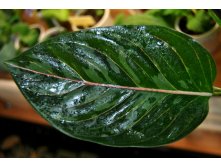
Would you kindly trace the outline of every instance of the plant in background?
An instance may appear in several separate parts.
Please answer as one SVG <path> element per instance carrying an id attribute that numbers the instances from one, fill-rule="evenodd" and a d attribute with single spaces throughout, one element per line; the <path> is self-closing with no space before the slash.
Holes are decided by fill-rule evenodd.
<path id="1" fill-rule="evenodd" d="M 39 42 L 56 35 L 69 31 L 76 30 L 79 28 L 88 28 L 95 25 L 103 17 L 105 10 L 103 9 L 89 10 L 91 9 L 82 10 L 84 9 L 61 9 L 43 9 L 41 10 L 0 10 L 0 68 L 5 69 L 3 62 L 13 58 L 21 52 L 31 47 Z"/>
<path id="2" fill-rule="evenodd" d="M 67 21 L 70 14 L 70 10 L 66 9 L 42 9 L 40 13 L 43 18 L 50 19 L 57 19 L 59 21 L 63 22 Z"/>
<path id="3" fill-rule="evenodd" d="M 188 12 L 183 15 L 180 16 L 180 19 L 179 23 L 180 29 L 184 32 L 188 34 L 200 34 L 208 31 L 215 26 L 215 22 L 206 10 L 199 9 L 197 10 L 188 10 Z"/>
<path id="4" fill-rule="evenodd" d="M 73 137 L 106 145 L 117 146 L 150 147 L 169 143 L 177 140 L 188 134 L 203 121 L 208 113 L 208 101 L 212 95 L 221 95 L 221 89 L 213 86 L 216 75 L 216 67 L 210 53 L 190 37 L 169 28 L 157 26 L 115 26 L 104 28 L 98 28 L 71 33 L 58 36 L 35 46 L 18 57 L 6 63 L 20 90 L 37 112 L 51 124 L 62 132 Z"/>
<path id="5" fill-rule="evenodd" d="M 2 48 L 4 44 L 5 44 L 11 41 L 12 36 L 11 35 L 11 25 L 18 21 L 19 17 L 18 11 L 16 10 L 0 10 L 0 48 Z"/>
<path id="6" fill-rule="evenodd" d="M 35 29 L 31 29 L 27 24 L 21 21 L 20 16 L 20 10 L 0 10 L 0 66 L 1 68 L 5 68 L 3 64 L 3 62 L 12 58 L 16 56 L 19 51 L 15 49 L 14 43 L 17 37 L 19 39 L 24 46 L 26 46 L 30 47 L 36 44 L 38 41 L 39 32 Z"/>
<path id="7" fill-rule="evenodd" d="M 31 27 L 25 23 L 21 22 L 19 22 L 13 25 L 12 26 L 11 30 L 13 35 L 17 36 L 21 42 L 23 46 L 31 47 L 32 46 L 38 43 L 38 38 L 40 34 L 40 32 L 33 28 L 29 28 Z"/>
<path id="8" fill-rule="evenodd" d="M 170 28 L 172 28 L 180 32 L 182 32 L 189 35 L 196 40 L 203 46 L 211 53 L 215 51 L 219 46 L 219 42 L 218 44 L 219 38 L 220 29 L 219 27 L 211 17 L 213 12 L 208 12 L 211 10 L 197 9 L 199 10 L 193 9 L 149 9 L 140 14 L 136 14 L 131 16 L 127 16 L 120 14 L 116 17 L 115 24 L 116 25 L 158 25 Z"/>
<path id="9" fill-rule="evenodd" d="M 10 24 L 17 20 L 17 14 L 14 13 L 9 10 L 0 10 L 0 69 L 4 69 L 5 65 L 4 67 L 3 61 L 4 63 L 5 61 L 13 58 L 14 56 L 15 58 L 16 52 L 12 41 L 11 30 L 11 26 Z"/>
<path id="10" fill-rule="evenodd" d="M 73 10 L 65 9 L 58 9 L 54 10 L 50 9 L 43 9 L 39 11 L 39 17 L 40 17 L 47 20 L 48 24 L 58 26 L 62 26 L 66 29 L 70 31 L 74 31 L 80 29 L 88 28 L 93 26 L 101 19 L 104 14 L 104 9 L 71 9 Z"/>
<path id="11" fill-rule="evenodd" d="M 175 28 L 174 27 L 175 22 L 178 17 L 186 15 L 188 12 L 188 10 L 180 9 L 151 9 L 147 10 L 142 13 L 129 16 L 126 16 L 122 14 L 120 14 L 116 17 L 115 24 L 118 25 L 131 25 L 129 24 L 136 25 L 158 25 L 167 27 L 171 28 Z"/>
<path id="12" fill-rule="evenodd" d="M 1 35 L 0 36 L 0 40 L 1 44 L 4 44 L 14 40 L 14 38 L 19 38 L 25 45 L 32 46 L 38 42 L 38 32 L 34 29 L 32 29 L 25 23 L 20 19 L 20 10 L 0 10 L 0 15 L 1 19 L 0 24 L 0 30 Z"/>
<path id="13" fill-rule="evenodd" d="M 115 21 L 116 25 L 146 25 L 158 25 L 167 27 L 174 28 L 176 20 L 180 18 L 180 23 L 181 29 L 183 32 L 193 34 L 197 34 L 205 32 L 212 28 L 215 24 L 214 20 L 212 19 L 207 10 L 199 9 L 200 10 L 188 9 L 150 9 L 141 14 L 132 15 L 127 17 L 121 14 L 117 17 Z"/>
<path id="14" fill-rule="evenodd" d="M 221 27 L 221 10 L 219 9 L 217 9 L 213 10 L 212 9 L 208 10 L 208 11 L 210 15 L 214 20 L 214 21 L 220 25 Z"/>
<path id="15" fill-rule="evenodd" d="M 0 50 L 0 70 L 7 70 L 7 69 L 4 64 L 4 62 L 13 58 L 16 57 L 17 53 L 16 48 L 15 50 L 14 44 L 13 42 L 9 42 L 5 44 L 4 44 L 2 48 Z"/>
<path id="16" fill-rule="evenodd" d="M 142 13 L 128 16 L 125 16 L 125 14 L 120 14 L 116 16 L 115 23 L 113 24 L 118 25 L 157 25 L 166 27 L 170 27 L 170 25 L 161 17 L 155 16 L 151 14 L 150 15 L 148 10 L 147 12 Z"/>

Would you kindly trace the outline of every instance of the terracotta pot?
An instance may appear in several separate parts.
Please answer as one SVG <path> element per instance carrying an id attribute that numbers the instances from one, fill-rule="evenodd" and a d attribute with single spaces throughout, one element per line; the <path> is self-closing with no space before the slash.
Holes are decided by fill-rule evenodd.
<path id="1" fill-rule="evenodd" d="M 218 131 L 221 132 L 221 123 L 220 125 L 221 119 L 221 110 L 220 112 L 221 105 L 220 100 L 221 102 L 221 97 L 215 96 L 213 98 L 212 96 L 209 102 L 209 111 L 208 115 L 205 120 L 199 127 L 200 128 L 206 130 L 214 131 Z"/>
<path id="2" fill-rule="evenodd" d="M 27 101 L 22 94 L 13 80 L 0 79 L 0 97 L 1 101 L 2 101 L 14 107 L 23 107 L 30 106 Z"/>
<path id="3" fill-rule="evenodd" d="M 179 25 L 180 21 L 180 19 L 177 19 L 175 23 L 175 29 L 180 32 L 181 32 L 190 36 L 194 39 L 196 40 L 203 46 L 211 53 L 212 53 L 217 49 L 220 44 L 220 28 L 218 24 L 215 24 L 213 28 L 206 32 L 202 34 L 196 35 L 191 35 L 186 33 L 181 30 Z"/>
<path id="4" fill-rule="evenodd" d="M 100 21 L 92 27 L 102 27 L 109 26 L 113 25 L 113 21 L 110 14 L 110 10 L 109 9 L 105 9 L 104 14 Z"/>

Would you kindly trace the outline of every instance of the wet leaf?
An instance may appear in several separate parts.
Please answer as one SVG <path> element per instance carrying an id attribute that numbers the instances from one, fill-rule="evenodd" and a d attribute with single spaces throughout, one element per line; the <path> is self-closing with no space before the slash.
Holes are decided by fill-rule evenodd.
<path id="1" fill-rule="evenodd" d="M 18 57 L 8 63 L 9 68 L 22 93 L 37 111 L 56 128 L 68 135 L 80 139 L 113 146 L 137 146 L 144 147 L 162 145 L 179 139 L 188 134 L 202 122 L 208 113 L 208 101 L 212 93 L 212 86 L 216 73 L 215 64 L 209 53 L 190 37 L 170 29 L 156 26 L 114 26 L 116 27 L 99 28 L 61 35 L 35 46 Z"/>

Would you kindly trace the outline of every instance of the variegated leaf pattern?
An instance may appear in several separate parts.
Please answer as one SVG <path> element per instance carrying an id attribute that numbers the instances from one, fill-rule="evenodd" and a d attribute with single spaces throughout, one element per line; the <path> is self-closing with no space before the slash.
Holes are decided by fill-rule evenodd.
<path id="1" fill-rule="evenodd" d="M 35 46 L 18 57 L 8 62 L 8 67 L 21 91 L 37 112 L 59 130 L 72 137 L 111 146 L 124 146 L 151 147 L 169 143 L 179 139 L 188 134 L 202 122 L 208 113 L 208 102 L 213 90 L 212 86 L 216 75 L 216 70 L 214 62 L 210 54 L 194 40 L 183 34 L 167 28 L 156 26 L 115 26 L 111 27 L 98 28 L 63 34 Z"/>

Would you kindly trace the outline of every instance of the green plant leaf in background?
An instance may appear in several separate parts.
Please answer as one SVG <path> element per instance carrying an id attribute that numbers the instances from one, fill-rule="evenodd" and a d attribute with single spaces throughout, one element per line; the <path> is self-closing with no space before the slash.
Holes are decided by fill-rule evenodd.
<path id="1" fill-rule="evenodd" d="M 198 33 L 202 33 L 207 31 L 213 27 L 215 23 L 214 22 L 211 17 L 206 10 L 200 10 L 200 9 L 193 15 L 188 15 L 187 18 L 187 25 L 186 25 L 188 29 L 194 32 Z"/>
<path id="2" fill-rule="evenodd" d="M 4 45 L 8 43 L 12 40 L 13 37 L 12 32 L 12 28 L 15 23 L 19 21 L 19 15 L 20 11 L 18 10 L 14 10 L 6 9 L 8 10 L 4 9 L 6 10 L 0 10 L 0 48 Z"/>
<path id="3" fill-rule="evenodd" d="M 16 50 L 14 46 L 14 43 L 12 42 L 8 42 L 10 43 L 5 44 L 0 51 L 0 70 L 7 70 L 7 68 L 5 66 L 4 62 L 9 60 L 17 56 Z"/>
<path id="4" fill-rule="evenodd" d="M 191 10 L 187 9 L 152 9 L 145 11 L 146 16 L 147 15 L 150 15 L 155 17 L 163 19 L 167 24 L 170 28 L 174 28 L 175 23 L 177 18 L 184 17 L 190 14 L 191 12 Z"/>
<path id="5" fill-rule="evenodd" d="M 169 143 L 184 137 L 199 125 L 204 119 L 208 112 L 208 101 L 213 92 L 213 84 L 216 74 L 215 64 L 210 54 L 196 42 L 189 37 L 185 35 L 170 29 L 156 26 L 114 26 L 112 27 L 91 29 L 62 35 L 37 45 L 20 56 L 8 62 L 8 66 L 19 88 L 27 99 L 37 111 L 41 115 L 55 127 L 66 134 L 75 138 L 112 146 L 124 146 L 151 147 Z"/>
<path id="6" fill-rule="evenodd" d="M 36 31 L 38 30 L 34 28 L 30 28 L 30 26 L 29 25 L 25 23 L 20 22 L 13 25 L 12 30 L 13 33 L 16 34 L 19 39 L 22 42 L 26 45 L 30 47 L 31 46 L 32 46 L 38 42 L 38 39 L 40 32 Z"/>
<path id="7" fill-rule="evenodd" d="M 221 10 L 219 9 L 212 9 L 208 10 L 210 15 L 216 22 L 217 23 L 221 26 Z"/>
<path id="8" fill-rule="evenodd" d="M 169 23 L 168 25 L 167 23 L 163 18 L 152 15 L 146 14 L 148 13 L 142 13 L 144 14 L 139 14 L 128 16 L 123 15 L 125 14 L 120 14 L 116 17 L 115 21 L 115 25 L 156 25 L 160 26 L 169 27 Z"/>
<path id="9" fill-rule="evenodd" d="M 60 20 L 58 21 L 63 21 L 63 22 L 68 20 L 69 15 L 70 13 L 68 9 L 43 9 L 42 8 L 41 13 L 44 18 L 50 18 L 48 19 L 54 18 Z"/>
<path id="10" fill-rule="evenodd" d="M 9 19 L 7 15 L 1 10 L 0 11 L 0 48 L 6 43 L 8 43 L 10 39 L 10 35 L 11 31 L 10 28 L 11 28 L 9 22 L 8 24 L 8 19 Z"/>

